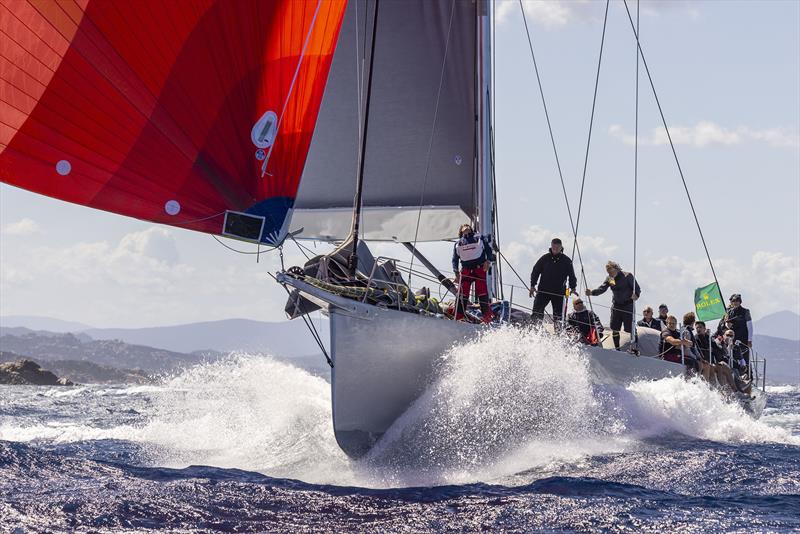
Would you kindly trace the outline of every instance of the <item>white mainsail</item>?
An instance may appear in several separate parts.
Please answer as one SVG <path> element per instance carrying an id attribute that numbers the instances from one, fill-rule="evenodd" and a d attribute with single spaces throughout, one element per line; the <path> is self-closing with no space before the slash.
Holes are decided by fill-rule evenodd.
<path id="1" fill-rule="evenodd" d="M 477 217 L 476 146 L 476 1 L 431 0 L 427 1 L 380 1 L 378 9 L 374 67 L 365 154 L 362 231 L 364 239 L 384 241 L 428 241 L 451 239 L 458 225 Z M 345 239 L 349 234 L 358 163 L 359 123 L 366 110 L 359 111 L 359 69 L 369 69 L 375 1 L 351 0 L 345 15 L 310 150 L 298 193 L 290 231 L 302 230 L 300 238 L 334 241 Z M 362 71 L 362 81 L 370 74 Z M 415 235 L 419 215 L 419 234 Z"/>

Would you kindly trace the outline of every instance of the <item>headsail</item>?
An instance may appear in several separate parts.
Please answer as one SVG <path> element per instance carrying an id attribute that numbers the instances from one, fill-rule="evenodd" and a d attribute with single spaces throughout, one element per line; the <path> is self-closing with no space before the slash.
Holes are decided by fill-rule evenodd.
<path id="1" fill-rule="evenodd" d="M 422 208 L 418 241 L 437 240 L 452 237 L 455 228 L 476 214 L 475 170 L 475 98 L 476 2 L 456 0 L 379 1 L 368 137 L 366 141 L 362 234 L 368 240 L 414 241 L 420 204 Z M 299 237 L 329 240 L 344 239 L 349 233 L 358 163 L 359 123 L 365 110 L 359 112 L 358 71 L 369 67 L 374 0 L 354 0 L 349 2 L 300 188 L 291 228 L 304 230 Z"/>
<path id="2" fill-rule="evenodd" d="M 277 243 L 284 237 L 307 154 L 346 4 L 345 0 L 311 0 L 163 2 L 159 0 L 47 2 L 28 0 L 0 0 L 0 181 L 60 199 L 147 220 L 217 234 L 227 234 L 264 243 Z"/>

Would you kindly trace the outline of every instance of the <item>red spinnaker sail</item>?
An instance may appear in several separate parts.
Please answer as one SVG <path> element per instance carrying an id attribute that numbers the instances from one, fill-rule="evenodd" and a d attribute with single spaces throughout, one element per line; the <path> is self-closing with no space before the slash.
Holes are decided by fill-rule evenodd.
<path id="1" fill-rule="evenodd" d="M 76 0 L 0 0 L 0 181 L 63 200 L 142 219 L 216 234 L 227 233 L 272 244 L 283 238 L 308 151 L 347 0 L 146 0 L 124 1 Z M 244 218 L 231 212 L 249 213 Z"/>

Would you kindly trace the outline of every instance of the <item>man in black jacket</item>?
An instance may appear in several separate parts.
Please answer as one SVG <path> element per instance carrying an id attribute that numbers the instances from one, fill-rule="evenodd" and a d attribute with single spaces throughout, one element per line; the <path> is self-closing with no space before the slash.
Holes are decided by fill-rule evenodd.
<path id="1" fill-rule="evenodd" d="M 586 294 L 592 296 L 602 294 L 610 288 L 613 294 L 610 324 L 612 331 L 612 338 L 615 346 L 619 351 L 620 345 L 620 337 L 619 330 L 622 325 L 627 333 L 631 333 L 633 321 L 633 303 L 640 297 L 641 289 L 631 273 L 623 272 L 618 263 L 610 261 L 606 264 L 607 278 L 597 289 L 591 290 L 587 289 Z"/>
<path id="2" fill-rule="evenodd" d="M 727 310 L 724 319 L 725 322 L 732 323 L 731 328 L 735 334 L 735 340 L 740 342 L 748 347 L 752 347 L 752 341 L 753 325 L 750 310 L 742 306 L 742 298 L 740 294 L 733 294 L 730 298 L 730 305 Z"/>
<path id="3" fill-rule="evenodd" d="M 552 306 L 553 317 L 556 328 L 562 322 L 564 299 L 568 280 L 571 292 L 576 295 L 577 281 L 571 259 L 562 253 L 563 247 L 560 238 L 553 238 L 549 252 L 542 256 L 535 264 L 531 273 L 531 281 L 529 296 L 535 295 L 532 313 L 532 318 L 535 323 L 542 322 L 544 315 L 544 310 L 548 303 Z M 537 291 L 537 281 L 539 286 Z"/>
<path id="4" fill-rule="evenodd" d="M 737 293 L 730 296 L 730 305 L 727 310 L 725 315 L 718 326 L 718 333 L 728 329 L 733 330 L 735 337 L 735 343 L 738 350 L 743 356 L 749 371 L 750 351 L 752 349 L 753 329 L 753 325 L 750 310 L 742 306 L 742 299 L 741 295 Z"/>

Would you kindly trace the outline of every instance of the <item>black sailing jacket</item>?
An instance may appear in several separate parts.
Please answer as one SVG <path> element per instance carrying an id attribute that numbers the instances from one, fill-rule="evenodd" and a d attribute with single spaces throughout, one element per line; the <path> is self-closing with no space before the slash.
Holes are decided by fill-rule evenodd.
<path id="1" fill-rule="evenodd" d="M 595 327 L 599 339 L 603 334 L 603 326 L 598 316 L 593 312 L 587 309 L 580 311 L 574 311 L 568 315 L 568 324 L 579 331 L 582 337 L 585 338 L 589 337 L 591 327 Z"/>
<path id="2" fill-rule="evenodd" d="M 660 320 L 656 318 L 652 318 L 649 324 L 645 319 L 641 319 L 637 324 L 639 326 L 646 327 L 658 330 L 662 330 L 662 324 Z"/>
<path id="3" fill-rule="evenodd" d="M 538 281 L 539 285 L 538 289 L 542 292 L 563 295 L 566 288 L 566 283 L 568 279 L 570 289 L 574 292 L 577 285 L 577 281 L 571 259 L 562 253 L 555 255 L 549 252 L 540 257 L 535 264 L 531 273 L 531 288 L 535 287 Z"/>
<path id="4" fill-rule="evenodd" d="M 634 293 L 633 285 L 634 281 L 632 274 L 619 271 L 614 279 L 608 278 L 596 289 L 586 293 L 593 296 L 603 294 L 607 289 L 611 288 L 613 294 L 612 303 L 614 307 L 630 306 L 633 302 L 632 297 Z M 642 293 L 638 282 L 635 283 L 635 294 L 638 296 Z"/>
<path id="5" fill-rule="evenodd" d="M 735 308 L 731 306 L 727 310 L 726 315 L 720 323 L 722 327 L 726 321 L 733 321 L 733 330 L 735 334 L 735 340 L 745 343 L 751 340 L 749 338 L 748 322 L 752 321 L 749 309 L 739 306 Z"/>

